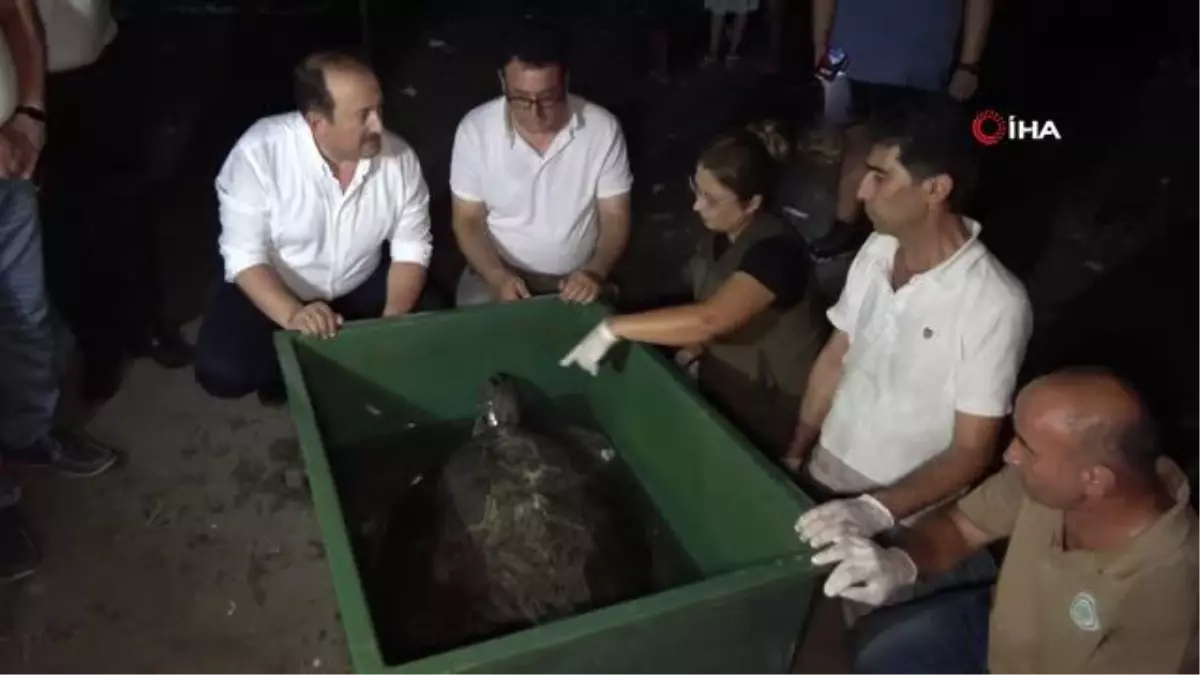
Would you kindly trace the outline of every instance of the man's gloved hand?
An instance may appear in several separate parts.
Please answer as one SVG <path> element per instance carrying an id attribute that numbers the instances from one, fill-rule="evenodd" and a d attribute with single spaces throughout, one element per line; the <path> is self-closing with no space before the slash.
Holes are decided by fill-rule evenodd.
<path id="1" fill-rule="evenodd" d="M 840 597 L 874 606 L 882 605 L 900 588 L 913 584 L 916 580 L 918 573 L 915 563 L 905 551 L 895 547 L 884 549 L 870 540 L 859 536 L 849 536 L 813 556 L 812 563 L 817 566 L 837 564 L 827 579 L 823 591 L 828 598 Z"/>
<path id="2" fill-rule="evenodd" d="M 808 511 L 799 517 L 795 525 L 795 530 L 803 541 L 814 548 L 821 548 L 846 536 L 856 536 L 869 538 L 895 525 L 894 517 L 886 507 L 871 495 L 865 494 L 856 498 L 831 501 Z"/>
<path id="3" fill-rule="evenodd" d="M 592 375 L 597 375 L 599 363 L 609 351 L 620 339 L 609 328 L 607 321 L 602 321 L 585 336 L 560 362 L 560 366 L 567 367 L 573 364 L 578 366 Z"/>

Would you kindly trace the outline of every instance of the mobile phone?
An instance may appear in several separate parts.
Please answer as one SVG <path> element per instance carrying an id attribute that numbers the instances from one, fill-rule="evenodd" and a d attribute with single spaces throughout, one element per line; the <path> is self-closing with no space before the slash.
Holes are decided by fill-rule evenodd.
<path id="1" fill-rule="evenodd" d="M 843 49 L 833 47 L 829 47 L 826 51 L 816 69 L 816 73 L 817 77 L 827 82 L 832 82 L 836 77 L 845 72 L 848 62 L 848 56 Z"/>

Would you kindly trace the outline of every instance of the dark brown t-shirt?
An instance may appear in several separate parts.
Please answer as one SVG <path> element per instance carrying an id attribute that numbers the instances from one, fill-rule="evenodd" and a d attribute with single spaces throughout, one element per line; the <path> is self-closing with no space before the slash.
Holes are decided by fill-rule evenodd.
<path id="1" fill-rule="evenodd" d="M 1173 462 L 1160 460 L 1160 475 L 1177 501 L 1174 507 L 1120 550 L 1100 552 L 1062 549 L 1062 512 L 1039 505 L 1026 497 L 1015 470 L 1006 468 L 959 501 L 958 508 L 974 525 L 994 539 L 1011 537 L 996 590 L 990 621 L 989 667 L 992 672 L 1179 672 L 1195 660 L 1198 596 L 1197 517 L 1189 502 L 1190 495 L 1185 476 Z"/>

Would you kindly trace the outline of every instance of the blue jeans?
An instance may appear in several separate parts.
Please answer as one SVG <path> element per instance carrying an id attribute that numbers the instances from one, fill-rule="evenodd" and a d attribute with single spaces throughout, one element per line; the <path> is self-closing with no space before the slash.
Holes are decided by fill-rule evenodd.
<path id="1" fill-rule="evenodd" d="M 854 669 L 855 673 L 986 673 L 991 586 L 978 586 L 941 592 L 906 603 L 880 609 L 864 618 L 856 628 L 858 635 Z"/>
<path id="2" fill-rule="evenodd" d="M 36 189 L 31 181 L 0 179 L 0 450 L 22 449 L 49 433 L 60 395 L 54 318 L 47 297 L 43 271 L 42 240 Z"/>

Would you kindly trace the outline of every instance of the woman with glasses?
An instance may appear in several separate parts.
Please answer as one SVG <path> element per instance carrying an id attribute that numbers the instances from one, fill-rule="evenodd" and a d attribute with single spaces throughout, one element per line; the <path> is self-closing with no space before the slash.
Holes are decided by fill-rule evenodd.
<path id="1" fill-rule="evenodd" d="M 777 156 L 786 145 L 778 137 L 763 138 L 745 131 L 717 140 L 701 154 L 690 182 L 695 198 L 693 207 L 707 231 L 687 268 L 695 301 L 685 305 L 611 317 L 592 330 L 561 362 L 564 366 L 574 364 L 594 374 L 605 354 L 619 341 L 629 340 L 676 349 L 676 362 L 695 372 L 702 391 L 755 442 L 772 454 L 782 454 L 790 438 L 810 369 L 830 333 L 823 304 L 805 244 L 798 234 L 765 208 L 777 179 Z"/>

